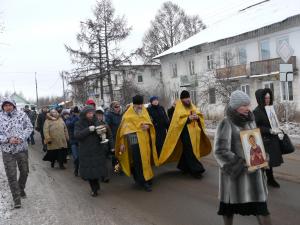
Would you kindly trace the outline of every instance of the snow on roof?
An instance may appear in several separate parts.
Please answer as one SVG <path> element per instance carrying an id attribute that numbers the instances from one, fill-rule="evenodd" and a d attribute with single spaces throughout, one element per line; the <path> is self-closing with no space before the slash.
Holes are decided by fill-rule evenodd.
<path id="1" fill-rule="evenodd" d="M 209 43 L 228 38 L 259 29 L 269 25 L 277 23 L 282 21 L 290 17 L 300 14 L 300 5 L 299 0 L 271 0 L 269 1 L 264 1 L 260 4 L 255 5 L 251 7 L 246 8 L 237 12 L 233 14 L 227 18 L 214 24 L 175 46 L 160 54 L 153 58 L 156 59 L 164 56 L 170 54 L 172 54 L 184 51 L 192 47 L 200 45 L 205 43 Z"/>

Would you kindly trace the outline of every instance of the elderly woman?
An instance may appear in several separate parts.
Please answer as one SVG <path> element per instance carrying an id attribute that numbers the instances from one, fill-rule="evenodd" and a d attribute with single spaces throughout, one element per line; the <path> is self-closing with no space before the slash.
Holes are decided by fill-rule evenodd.
<path id="1" fill-rule="evenodd" d="M 259 224 L 266 225 L 270 225 L 271 222 L 267 205 L 267 187 L 262 169 L 258 169 L 253 172 L 248 172 L 245 161 L 245 156 L 240 137 L 240 131 L 249 130 L 256 128 L 254 117 L 250 109 L 250 99 L 243 91 L 236 91 L 232 93 L 229 104 L 226 111 L 226 117 L 222 120 L 217 129 L 214 147 L 214 155 L 220 167 L 220 177 L 219 194 L 220 204 L 218 214 L 223 216 L 224 222 L 225 225 L 233 225 L 233 214 L 248 215 L 253 215 L 257 217 Z"/>
<path id="2" fill-rule="evenodd" d="M 91 196 L 96 197 L 100 188 L 99 179 L 102 179 L 102 177 L 106 176 L 106 163 L 105 165 L 106 157 L 106 148 L 107 143 L 103 143 L 101 135 L 98 130 L 100 123 L 97 119 L 95 115 L 95 110 L 93 106 L 86 106 L 81 112 L 79 121 L 75 125 L 74 136 L 79 144 L 79 157 L 80 163 L 79 172 L 81 177 L 89 181 L 91 189 Z"/>
<path id="3" fill-rule="evenodd" d="M 273 105 L 273 94 L 271 89 L 260 89 L 255 92 L 258 105 L 253 112 L 255 116 L 255 120 L 258 128 L 260 128 L 263 140 L 264 146 L 266 151 L 269 155 L 269 164 L 270 168 L 266 170 L 267 180 L 268 185 L 277 188 L 281 187 L 277 181 L 276 181 L 273 175 L 273 167 L 279 167 L 283 162 L 282 153 L 281 155 L 279 136 L 282 132 L 278 126 L 278 129 L 272 128 L 266 111 L 265 106 L 269 106 Z"/>
<path id="4" fill-rule="evenodd" d="M 66 159 L 67 147 L 67 143 L 69 139 L 68 131 L 66 126 L 63 120 L 60 116 L 57 110 L 53 109 L 52 109 L 48 115 L 47 113 L 47 118 L 44 124 L 44 126 L 43 130 L 45 139 L 44 141 L 47 146 L 47 152 L 44 158 L 42 159 L 45 161 L 50 161 L 51 163 L 51 167 L 53 168 L 56 160 L 58 161 L 60 170 L 61 169 L 65 169 L 64 165 L 65 157 Z"/>

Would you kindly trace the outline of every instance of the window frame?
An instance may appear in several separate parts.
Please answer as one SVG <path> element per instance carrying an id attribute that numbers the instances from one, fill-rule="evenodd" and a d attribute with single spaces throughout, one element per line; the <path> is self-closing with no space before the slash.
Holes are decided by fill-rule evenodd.
<path id="1" fill-rule="evenodd" d="M 288 84 L 289 93 L 288 98 L 288 100 L 286 100 L 286 92 L 285 94 L 286 86 L 286 82 L 280 81 L 280 95 L 281 101 L 286 101 L 293 102 L 295 98 L 294 94 L 293 81 L 289 81 Z M 290 88 L 291 87 L 291 90 L 292 92 L 290 96 Z M 291 85 L 290 87 L 289 85 L 290 83 Z"/>
<path id="2" fill-rule="evenodd" d="M 242 46 L 238 47 L 238 59 L 239 65 L 246 65 L 247 63 L 247 50 L 245 46 Z M 245 61 L 243 62 L 241 62 L 241 57 L 242 59 L 241 54 L 242 56 L 241 51 L 243 48 L 245 55 L 244 57 Z"/>
<path id="3" fill-rule="evenodd" d="M 137 77 L 137 82 L 139 83 L 143 83 L 144 82 L 143 75 L 144 74 L 138 74 Z M 141 77 L 141 79 L 142 77 L 141 82 L 139 78 Z"/>
<path id="4" fill-rule="evenodd" d="M 244 92 L 245 93 L 250 97 L 251 94 L 250 89 L 250 84 L 241 84 L 240 86 L 240 90 Z M 245 90 L 243 90 L 243 87 L 245 87 Z M 247 91 L 247 86 L 248 88 L 248 94 Z"/>
<path id="5" fill-rule="evenodd" d="M 271 53 L 270 44 L 270 40 L 268 39 L 262 39 L 264 40 L 260 40 L 259 45 L 259 49 L 260 59 L 263 60 L 267 60 L 271 58 Z M 263 57 L 262 50 L 262 44 L 264 43 L 268 43 L 268 50 L 269 54 L 268 52 L 268 56 L 267 58 Z"/>

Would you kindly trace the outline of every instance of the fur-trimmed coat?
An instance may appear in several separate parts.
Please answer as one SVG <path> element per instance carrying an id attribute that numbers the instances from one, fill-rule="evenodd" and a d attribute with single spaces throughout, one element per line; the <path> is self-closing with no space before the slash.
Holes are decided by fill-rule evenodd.
<path id="1" fill-rule="evenodd" d="M 63 149 L 67 148 L 67 143 L 69 139 L 68 130 L 62 118 L 56 118 L 52 117 L 48 114 L 47 113 L 47 118 L 44 124 L 43 130 L 45 138 L 45 144 L 47 144 L 47 150 L 52 150 Z"/>
<path id="2" fill-rule="evenodd" d="M 249 116 L 250 119 L 246 119 L 239 116 L 236 111 L 227 109 L 227 115 L 218 126 L 214 146 L 214 155 L 220 167 L 219 173 L 220 177 L 219 192 L 219 198 L 221 202 L 230 203 L 266 202 L 267 198 L 267 189 L 265 177 L 262 169 L 259 169 L 254 172 L 249 173 L 246 167 L 245 158 L 240 137 L 240 131 L 250 129 L 256 128 L 252 112 Z"/>

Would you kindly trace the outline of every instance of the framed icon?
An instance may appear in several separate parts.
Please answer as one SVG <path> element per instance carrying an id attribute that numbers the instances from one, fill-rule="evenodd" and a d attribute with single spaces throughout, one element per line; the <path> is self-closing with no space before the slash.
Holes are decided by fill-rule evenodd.
<path id="1" fill-rule="evenodd" d="M 280 125 L 279 122 L 278 118 L 275 112 L 274 106 L 272 105 L 270 106 L 265 106 L 265 108 L 270 124 L 272 129 L 275 130 L 279 130 Z"/>
<path id="2" fill-rule="evenodd" d="M 240 136 L 247 166 L 249 171 L 254 171 L 261 168 L 268 167 L 268 163 L 266 160 L 266 154 L 262 139 L 261 132 L 260 134 L 260 129 L 256 128 L 256 129 L 249 130 L 245 130 L 240 132 Z"/>

